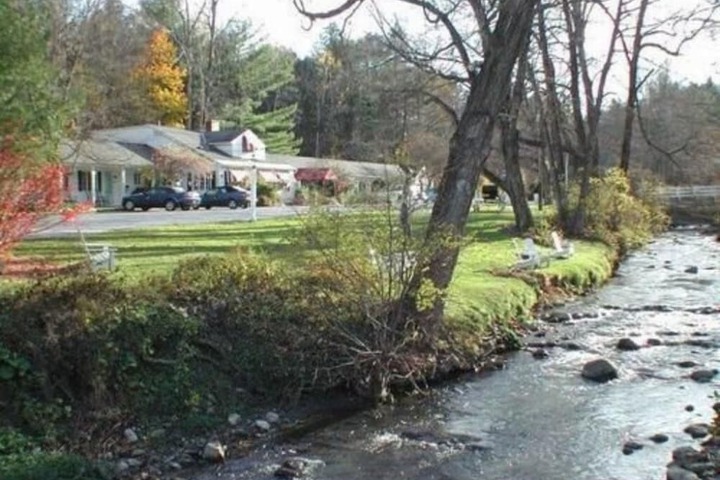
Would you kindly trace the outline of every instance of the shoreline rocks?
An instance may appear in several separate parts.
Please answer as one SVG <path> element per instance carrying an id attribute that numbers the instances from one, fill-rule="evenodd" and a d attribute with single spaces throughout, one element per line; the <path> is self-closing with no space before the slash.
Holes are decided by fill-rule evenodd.
<path id="1" fill-rule="evenodd" d="M 618 378 L 618 371 L 616 367 L 606 359 L 600 358 L 586 363 L 583 367 L 581 374 L 585 379 L 599 383 L 605 383 L 617 378 Z"/>

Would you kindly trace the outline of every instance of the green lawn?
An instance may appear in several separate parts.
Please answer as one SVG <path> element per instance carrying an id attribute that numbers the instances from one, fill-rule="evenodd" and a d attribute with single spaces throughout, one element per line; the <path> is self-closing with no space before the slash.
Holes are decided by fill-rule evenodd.
<path id="1" fill-rule="evenodd" d="M 118 248 L 118 274 L 130 281 L 138 280 L 154 274 L 167 274 L 184 258 L 197 255 L 226 253 L 235 248 L 247 248 L 264 251 L 284 260 L 301 265 L 303 255 L 291 245 L 291 238 L 300 220 L 284 218 L 251 223 L 241 222 L 167 227 L 141 230 L 124 230 L 86 236 L 88 242 L 109 243 Z M 536 289 L 521 279 L 505 275 L 507 268 L 514 263 L 516 254 L 507 227 L 512 224 L 512 212 L 508 210 L 501 213 L 493 210 L 471 213 L 467 228 L 468 244 L 462 251 L 454 280 L 449 293 L 448 311 L 453 317 L 491 320 L 501 318 L 514 318 L 529 310 L 537 301 Z M 559 284 L 583 287 L 608 277 L 611 272 L 611 250 L 603 244 L 588 242 L 575 242 L 576 252 L 572 259 L 554 261 L 540 272 L 556 277 Z M 55 262 L 77 261 L 83 259 L 83 250 L 78 237 L 26 240 L 15 252 L 16 256 L 36 256 Z"/>

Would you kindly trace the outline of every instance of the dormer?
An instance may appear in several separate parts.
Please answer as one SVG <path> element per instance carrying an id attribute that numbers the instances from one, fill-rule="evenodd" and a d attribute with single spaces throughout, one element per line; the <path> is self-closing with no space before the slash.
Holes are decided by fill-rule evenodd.
<path id="1" fill-rule="evenodd" d="M 204 133 L 202 139 L 202 147 L 209 150 L 215 150 L 229 157 L 247 160 L 265 160 L 266 146 L 251 130 L 247 129 L 240 131 L 230 131 L 208 132 Z"/>

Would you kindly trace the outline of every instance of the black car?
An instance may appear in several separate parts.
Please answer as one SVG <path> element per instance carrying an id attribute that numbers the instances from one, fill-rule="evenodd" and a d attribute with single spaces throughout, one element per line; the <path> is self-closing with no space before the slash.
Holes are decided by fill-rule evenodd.
<path id="1" fill-rule="evenodd" d="M 122 198 L 122 207 L 127 211 L 132 211 L 136 208 L 140 208 L 145 211 L 151 208 L 164 208 L 169 211 L 175 210 L 179 206 L 184 210 L 195 209 L 199 208 L 200 202 L 200 195 L 196 192 L 192 191 L 188 192 L 182 188 L 176 187 L 155 187 L 142 191 L 137 191 Z"/>
<path id="2" fill-rule="evenodd" d="M 215 206 L 222 206 L 234 209 L 239 207 L 246 208 L 250 205 L 250 196 L 249 192 L 241 188 L 232 186 L 225 186 L 210 190 L 209 190 L 202 195 L 200 206 L 202 206 L 208 209 Z"/>

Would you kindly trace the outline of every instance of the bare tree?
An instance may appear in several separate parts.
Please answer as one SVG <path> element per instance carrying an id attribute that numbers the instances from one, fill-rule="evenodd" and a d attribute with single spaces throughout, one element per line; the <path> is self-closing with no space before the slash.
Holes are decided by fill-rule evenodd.
<path id="1" fill-rule="evenodd" d="M 434 50 L 435 58 L 457 58 L 462 66 L 456 77 L 469 80 L 470 86 L 465 105 L 452 138 L 447 162 L 438 189 L 438 196 L 433 208 L 427 231 L 426 242 L 431 253 L 420 262 L 407 293 L 402 302 L 401 314 L 413 317 L 423 325 L 427 334 L 432 336 L 443 317 L 444 304 L 443 295 L 437 295 L 431 308 L 422 310 L 416 300 L 421 288 L 429 282 L 436 289 L 443 292 L 451 281 L 460 248 L 455 242 L 437 242 L 445 235 L 459 236 L 463 234 L 471 204 L 483 165 L 488 155 L 497 118 L 509 94 L 512 75 L 517 59 L 527 42 L 532 26 L 538 0 L 507 0 L 503 2 L 472 0 L 439 2 L 428 0 L 395 0 L 401 3 L 419 8 L 429 22 L 442 27 L 450 40 L 447 47 Z M 351 13 L 363 4 L 366 0 L 345 0 L 335 7 L 325 11 L 310 11 L 303 0 L 294 0 L 296 8 L 311 21 Z M 460 22 L 455 15 L 462 6 L 468 9 L 474 30 L 479 31 L 480 45 L 469 44 L 460 32 Z M 417 58 L 412 44 L 407 41 L 408 59 Z M 474 51 L 478 51 L 480 60 L 473 62 L 470 55 Z"/>

